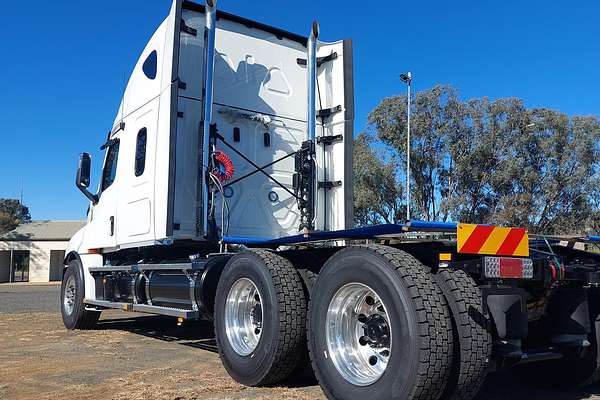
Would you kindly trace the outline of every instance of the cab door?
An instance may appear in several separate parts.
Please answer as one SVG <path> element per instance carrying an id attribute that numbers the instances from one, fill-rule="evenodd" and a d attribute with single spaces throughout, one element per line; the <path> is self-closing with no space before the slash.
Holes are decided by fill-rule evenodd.
<path id="1" fill-rule="evenodd" d="M 115 248 L 117 244 L 116 237 L 117 200 L 119 181 L 117 172 L 119 156 L 120 140 L 118 136 L 115 136 L 106 143 L 106 153 L 100 182 L 98 195 L 99 199 L 98 204 L 90 206 L 89 219 L 89 227 L 86 231 L 86 239 L 87 247 L 91 249 L 108 249 Z"/>
<path id="2" fill-rule="evenodd" d="M 155 237 L 154 232 L 154 187 L 155 168 L 154 157 L 156 150 L 157 119 L 159 99 L 157 98 L 142 107 L 127 118 L 127 131 L 121 136 L 119 162 L 119 197 L 117 203 L 119 218 L 116 224 L 117 238 L 117 243 L 120 248 L 135 246 L 145 243 L 152 243 Z"/>

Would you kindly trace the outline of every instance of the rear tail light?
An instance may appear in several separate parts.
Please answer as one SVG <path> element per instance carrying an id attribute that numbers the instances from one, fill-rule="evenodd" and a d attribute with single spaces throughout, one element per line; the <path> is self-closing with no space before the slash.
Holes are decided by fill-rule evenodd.
<path id="1" fill-rule="evenodd" d="M 533 264 L 531 259 L 525 258 L 488 257 L 484 257 L 484 277 L 489 278 L 525 279 L 529 279 L 533 278 Z"/>

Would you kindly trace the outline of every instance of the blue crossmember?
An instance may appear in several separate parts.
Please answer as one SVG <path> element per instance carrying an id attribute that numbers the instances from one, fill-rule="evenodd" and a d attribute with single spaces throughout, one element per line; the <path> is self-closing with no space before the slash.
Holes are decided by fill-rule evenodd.
<path id="1" fill-rule="evenodd" d="M 270 247 L 284 245 L 329 240 L 356 239 L 368 239 L 380 236 L 385 236 L 399 234 L 409 232 L 434 232 L 455 233 L 457 229 L 457 224 L 452 222 L 418 221 L 410 221 L 404 224 L 385 224 L 366 227 L 332 231 L 315 231 L 311 232 L 307 235 L 302 234 L 277 238 L 252 237 L 238 236 L 226 236 L 222 238 L 223 243 Z M 587 236 L 587 241 L 600 243 L 600 236 Z"/>

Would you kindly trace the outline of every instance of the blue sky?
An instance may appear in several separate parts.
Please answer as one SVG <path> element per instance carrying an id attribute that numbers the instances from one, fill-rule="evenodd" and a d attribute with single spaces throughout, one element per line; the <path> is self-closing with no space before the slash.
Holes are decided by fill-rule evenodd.
<path id="1" fill-rule="evenodd" d="M 493 98 L 513 96 L 522 98 L 528 106 L 558 109 L 569 114 L 600 115 L 600 1 L 470 1 L 368 2 L 376 7 L 361 7 L 358 2 L 331 0 L 310 7 L 306 1 L 277 1 L 219 0 L 219 7 L 226 11 L 300 33 L 306 33 L 313 18 L 319 19 L 323 41 L 353 37 L 355 54 L 356 132 L 363 131 L 367 114 L 382 98 L 405 92 L 398 80 L 399 72 L 413 71 L 415 90 L 424 89 L 439 83 L 454 84 L 463 99 L 486 96 Z M 0 26 L 0 136 L 0 197 L 18 197 L 23 181 L 25 203 L 29 206 L 34 219 L 79 219 L 85 216 L 86 201 L 73 185 L 78 152 L 89 151 L 95 157 L 93 187 L 98 182 L 100 153 L 98 148 L 105 138 L 117 110 L 124 84 L 148 38 L 168 12 L 171 0 L 113 0 L 77 2 L 32 0 L 4 2 L 2 8 L 3 22 Z"/>

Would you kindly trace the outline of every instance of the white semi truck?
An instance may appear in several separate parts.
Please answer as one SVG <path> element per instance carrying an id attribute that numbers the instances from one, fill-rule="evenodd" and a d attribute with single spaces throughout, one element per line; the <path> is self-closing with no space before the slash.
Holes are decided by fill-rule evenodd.
<path id="1" fill-rule="evenodd" d="M 213 321 L 220 357 L 230 375 L 245 386 L 278 384 L 300 368 L 312 368 L 327 397 L 334 399 L 472 399 L 489 371 L 512 366 L 528 380 L 574 386 L 593 382 L 600 378 L 598 336 L 600 332 L 600 255 L 563 245 L 557 238 L 528 235 L 524 229 L 435 222 L 409 221 L 403 224 L 353 228 L 352 152 L 354 112 L 352 41 L 321 43 L 316 22 L 305 37 L 216 10 L 216 0 L 208 0 L 204 6 L 187 0 L 174 0 L 170 13 L 148 43 L 132 73 L 115 120 L 102 149 L 106 151 L 97 193 L 89 192 L 91 158 L 86 152 L 81 155 L 75 184 L 90 200 L 86 226 L 71 239 L 65 262 L 61 293 L 62 317 L 68 329 L 92 329 L 104 309 L 117 309 L 174 316 L 180 320 L 203 319 Z M 600 237 L 570 237 L 566 242 L 597 243 Z"/>

